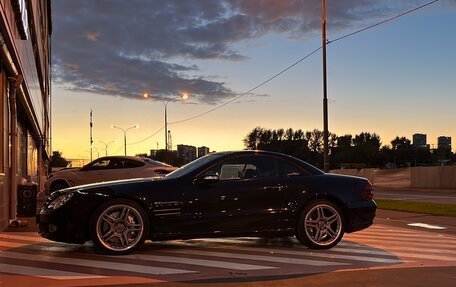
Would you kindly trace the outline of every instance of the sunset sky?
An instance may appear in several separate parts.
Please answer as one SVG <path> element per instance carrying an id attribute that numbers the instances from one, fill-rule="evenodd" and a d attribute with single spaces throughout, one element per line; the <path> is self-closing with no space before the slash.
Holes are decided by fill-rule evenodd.
<path id="1" fill-rule="evenodd" d="M 123 154 L 123 133 L 109 127 L 113 124 L 125 128 L 139 124 L 139 128 L 128 131 L 127 154 L 148 153 L 150 149 L 164 148 L 164 130 L 150 137 L 164 126 L 163 103 L 157 99 L 146 99 L 141 95 L 148 93 L 168 100 L 168 122 L 173 123 L 203 113 L 249 90 L 321 46 L 320 26 L 321 0 L 273 0 L 117 1 L 80 1 L 61 0 L 53 2 L 53 32 L 52 149 L 61 151 L 66 158 L 89 158 L 89 113 L 93 110 L 95 147 L 104 155 L 103 146 L 95 141 L 118 141 L 109 147 L 109 154 Z M 456 142 L 456 0 L 442 0 L 429 6 L 364 32 L 330 44 L 327 49 L 328 73 L 329 130 L 337 135 L 355 134 L 365 131 L 379 133 L 383 144 L 388 144 L 396 135 L 411 138 L 413 133 L 426 133 L 429 144 L 436 144 L 438 135 L 452 136 L 454 150 Z M 217 110 L 192 120 L 169 125 L 172 135 L 173 149 L 178 144 L 205 146 L 217 151 L 243 149 L 243 137 L 257 125 L 265 128 L 322 129 L 322 87 L 321 50 L 293 68 L 255 91 Z M 327 0 L 328 40 L 332 40 L 431 1 Z M 184 91 L 191 97 L 184 101 L 179 97 Z"/>

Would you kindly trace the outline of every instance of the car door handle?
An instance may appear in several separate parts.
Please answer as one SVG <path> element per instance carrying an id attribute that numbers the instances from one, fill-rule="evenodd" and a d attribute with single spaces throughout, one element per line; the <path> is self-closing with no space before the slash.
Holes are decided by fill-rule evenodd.
<path id="1" fill-rule="evenodd" d="M 287 187 L 283 185 L 278 184 L 280 185 L 269 186 L 265 186 L 264 189 L 265 190 L 281 191 L 285 189 Z"/>

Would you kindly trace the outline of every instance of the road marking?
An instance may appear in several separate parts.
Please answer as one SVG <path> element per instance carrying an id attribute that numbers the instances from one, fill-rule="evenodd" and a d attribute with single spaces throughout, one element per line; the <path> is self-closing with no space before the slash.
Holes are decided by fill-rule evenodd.
<path id="1" fill-rule="evenodd" d="M 190 258 L 180 257 L 162 256 L 158 255 L 136 254 L 122 256 L 121 258 L 134 259 L 140 260 L 173 263 L 195 265 L 200 266 L 213 267 L 236 270 L 256 270 L 271 269 L 275 269 L 278 267 L 265 266 L 246 264 L 227 262 L 211 260 L 207 260 Z M 29 250 L 43 250 L 37 245 L 28 245 L 21 243 L 8 242 L 0 241 L 0 246 L 4 247 L 17 248 L 23 248 Z M 118 256 L 103 256 L 107 258 L 109 257 L 118 258 Z"/>
<path id="2" fill-rule="evenodd" d="M 381 237 L 377 238 L 379 239 L 356 238 L 352 238 L 354 239 L 347 238 L 342 242 L 341 242 L 337 245 L 342 246 L 353 246 L 352 241 L 355 240 L 359 240 L 363 242 L 361 243 L 365 245 L 368 244 L 372 244 L 376 245 L 374 247 L 382 246 L 382 248 L 388 248 L 392 246 L 405 246 L 403 245 L 409 246 L 424 247 L 428 248 L 430 245 L 430 243 L 424 243 L 415 241 L 405 242 L 398 241 L 392 240 L 385 240 Z M 435 248 L 439 248 L 444 249 L 450 247 L 449 244 L 440 244 L 432 243 L 432 247 Z"/>
<path id="3" fill-rule="evenodd" d="M 53 269 L 49 269 L 34 267 L 25 266 L 0 263 L 0 272 L 5 273 L 32 276 L 59 280 L 82 279 L 107 278 L 106 276 L 86 274 L 84 273 L 71 272 L 67 271 L 62 271 Z"/>
<path id="4" fill-rule="evenodd" d="M 430 229 L 435 229 L 439 230 L 446 229 L 446 227 L 445 227 L 434 225 L 427 224 L 423 223 L 410 223 L 406 225 L 409 225 L 407 226 L 420 227 Z"/>
<path id="5" fill-rule="evenodd" d="M 193 273 L 198 271 L 185 270 L 139 265 L 135 264 L 131 264 L 111 262 L 100 260 L 92 260 L 75 258 L 63 257 L 50 256 L 15 252 L 7 251 L 0 251 L 0 258 L 12 258 L 16 259 L 37 261 L 53 263 L 65 264 L 99 268 L 115 270 L 120 271 L 124 271 L 147 274 L 156 275 L 178 274 Z M 101 260 L 104 257 L 100 257 Z"/>
<path id="6" fill-rule="evenodd" d="M 392 258 L 381 258 L 360 256 L 333 254 L 328 251 L 332 251 L 332 249 L 323 251 L 315 250 L 302 251 L 292 250 L 278 249 L 256 248 L 246 248 L 240 247 L 235 250 L 253 251 L 258 252 L 264 252 L 274 254 L 298 255 L 303 256 L 318 257 L 334 259 L 340 259 L 360 261 L 368 262 L 385 263 L 389 263 L 393 264 L 400 263 L 404 263 L 405 261 Z M 396 256 L 392 253 L 382 254 L 387 255 L 391 257 Z"/>
<path id="7" fill-rule="evenodd" d="M 122 256 L 122 258 L 135 259 L 149 261 L 153 261 L 184 264 L 203 266 L 208 267 L 214 267 L 227 269 L 238 270 L 256 270 L 271 269 L 275 269 L 278 267 L 265 266 L 246 264 L 227 262 L 220 261 L 191 258 L 167 256 L 156 255 L 138 254 L 130 254 L 132 255 Z"/>
<path id="8" fill-rule="evenodd" d="M 407 250 L 403 247 L 396 248 L 397 250 L 404 251 L 410 251 L 414 253 L 402 252 L 389 252 L 377 250 L 366 250 L 350 248 L 340 248 L 336 247 L 336 248 L 331 249 L 331 251 L 351 253 L 366 254 L 380 255 L 391 256 L 400 256 L 412 258 L 427 259 L 439 260 L 448 261 L 456 261 L 456 256 L 442 256 L 438 255 L 424 254 L 419 252 L 431 252 L 424 249 L 415 249 Z M 439 250 L 442 252 L 444 250 Z"/>
<path id="9" fill-rule="evenodd" d="M 353 234 L 345 237 L 345 239 L 376 239 L 389 240 L 393 240 L 397 242 L 414 242 L 418 240 L 422 243 L 429 243 L 431 244 L 436 243 L 454 245 L 456 246 L 456 239 L 439 239 L 434 236 L 434 239 L 429 238 L 409 237 L 386 236 L 373 235 L 359 234 L 357 235 Z"/>
<path id="10" fill-rule="evenodd" d="M 414 238 L 421 239 L 426 238 L 435 239 L 439 238 L 440 239 L 452 239 L 456 240 L 456 237 L 442 234 L 434 233 L 428 233 L 427 231 L 413 232 L 398 232 L 390 230 L 384 230 L 382 231 L 363 231 L 355 233 L 351 233 L 344 235 L 347 236 L 361 236 L 366 235 L 387 236 L 403 236 L 409 238 Z"/>
<path id="11" fill-rule="evenodd" d="M 188 254 L 205 256 L 222 257 L 228 258 L 243 259 L 261 261 L 280 263 L 293 264 L 307 265 L 318 266 L 328 266 L 351 265 L 347 263 L 336 262 L 313 260 L 301 259 L 284 257 L 280 257 L 257 255 L 245 254 L 222 252 L 184 249 L 185 250 L 166 250 L 166 252 L 184 254 Z"/>

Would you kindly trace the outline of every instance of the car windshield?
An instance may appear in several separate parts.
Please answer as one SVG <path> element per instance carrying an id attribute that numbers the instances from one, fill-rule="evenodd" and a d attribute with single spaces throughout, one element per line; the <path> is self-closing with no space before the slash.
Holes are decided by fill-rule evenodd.
<path id="1" fill-rule="evenodd" d="M 162 162 L 157 161 L 147 158 L 142 158 L 144 161 L 150 164 L 161 167 L 169 167 L 171 166 L 167 164 Z"/>
<path id="2" fill-rule="evenodd" d="M 215 160 L 223 156 L 223 154 L 219 154 L 215 153 L 216 154 L 209 154 L 193 161 L 170 173 L 165 176 L 167 178 L 175 178 L 186 175 L 187 174 L 205 165 L 210 162 Z"/>

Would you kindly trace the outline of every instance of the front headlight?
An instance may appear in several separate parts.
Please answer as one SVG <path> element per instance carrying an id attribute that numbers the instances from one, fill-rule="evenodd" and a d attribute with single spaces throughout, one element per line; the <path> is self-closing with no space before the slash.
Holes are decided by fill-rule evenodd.
<path id="1" fill-rule="evenodd" d="M 71 193 L 65 194 L 58 197 L 51 202 L 48 206 L 49 209 L 54 209 L 54 210 L 59 208 L 65 204 L 72 198 L 73 194 L 72 191 Z"/>

